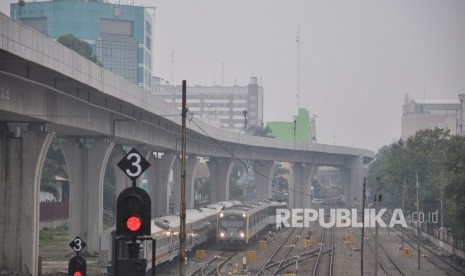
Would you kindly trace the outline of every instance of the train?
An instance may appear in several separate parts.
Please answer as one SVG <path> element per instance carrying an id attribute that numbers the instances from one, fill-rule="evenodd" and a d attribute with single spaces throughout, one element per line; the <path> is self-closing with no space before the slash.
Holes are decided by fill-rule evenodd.
<path id="1" fill-rule="evenodd" d="M 222 218 L 221 223 L 217 223 L 221 213 L 226 214 L 238 208 L 242 208 L 246 214 L 245 223 L 240 229 L 244 234 L 244 238 L 242 241 L 247 243 L 254 239 L 259 233 L 271 227 L 275 224 L 276 208 L 287 208 L 287 204 L 282 202 L 267 201 L 262 201 L 243 203 L 239 201 L 225 201 L 212 204 L 199 208 L 186 210 L 186 251 L 190 251 L 196 247 L 209 241 L 214 241 L 218 234 L 218 225 L 223 227 L 226 220 Z M 152 219 L 151 224 L 151 236 L 156 240 L 155 265 L 157 266 L 170 261 L 179 255 L 179 233 L 180 219 L 179 215 L 168 215 Z M 102 233 L 100 241 L 100 256 L 106 256 L 105 259 L 100 261 L 101 267 L 101 272 L 105 273 L 112 260 L 112 234 L 114 227 L 106 230 Z M 147 274 L 152 268 L 152 243 L 149 241 L 145 241 L 139 256 L 147 260 Z M 227 243 L 222 243 L 219 247 L 224 248 Z M 227 218 L 231 218 L 228 214 Z"/>
<path id="2" fill-rule="evenodd" d="M 276 227 L 276 210 L 279 209 L 287 208 L 287 204 L 284 202 L 277 202 L 265 200 L 266 201 L 257 201 L 238 204 L 228 207 L 218 213 L 217 224 L 216 230 L 217 230 L 216 238 L 218 247 L 222 249 L 231 249 L 244 247 L 259 236 L 260 233 L 272 229 Z"/>

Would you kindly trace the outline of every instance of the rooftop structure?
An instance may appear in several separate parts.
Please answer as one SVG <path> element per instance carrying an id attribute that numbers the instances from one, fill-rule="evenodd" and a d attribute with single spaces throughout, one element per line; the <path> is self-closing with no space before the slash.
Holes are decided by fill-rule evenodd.
<path id="1" fill-rule="evenodd" d="M 437 102 L 439 101 L 418 103 L 407 94 L 404 99 L 404 103 L 402 107 L 401 130 L 401 139 L 405 140 L 409 137 L 415 135 L 416 132 L 423 129 L 433 129 L 435 128 L 448 129 L 452 135 L 461 134 L 461 124 L 462 118 L 461 114 L 463 109 L 460 101 L 452 102 Z"/>
<path id="2" fill-rule="evenodd" d="M 290 122 L 279 121 L 269 122 L 268 121 L 267 126 L 272 130 L 271 135 L 278 139 L 290 141 L 299 141 L 316 142 L 316 133 L 315 122 L 314 117 L 310 119 L 309 112 L 304 108 L 299 108 L 297 116 L 294 116 L 294 120 Z"/>

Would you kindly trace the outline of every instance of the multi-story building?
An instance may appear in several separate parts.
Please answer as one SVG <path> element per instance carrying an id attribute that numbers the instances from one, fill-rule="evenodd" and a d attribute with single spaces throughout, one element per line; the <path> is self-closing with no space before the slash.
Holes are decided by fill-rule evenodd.
<path id="1" fill-rule="evenodd" d="M 239 86 L 237 85 L 228 87 L 220 86 L 202 86 L 196 85 L 187 87 L 187 104 L 190 112 L 192 112 L 194 117 L 200 118 L 210 124 L 236 132 L 243 132 L 245 127 L 258 126 L 262 125 L 263 121 L 263 88 L 257 82 L 257 77 L 252 77 L 250 83 L 245 86 Z M 180 108 L 182 103 L 182 88 L 180 85 L 160 84 L 153 85 L 153 92 L 168 102 L 175 104 Z M 246 120 L 247 118 L 247 126 L 245 124 Z"/>
<path id="2" fill-rule="evenodd" d="M 408 95 L 405 96 L 404 103 L 402 107 L 401 130 L 401 139 L 405 140 L 409 137 L 415 135 L 416 132 L 423 129 L 432 129 L 436 128 L 448 129 L 452 135 L 463 135 L 462 127 L 463 115 L 462 115 L 465 96 L 463 94 L 459 96 L 460 101 L 454 102 L 430 102 L 418 103 Z"/>
<path id="3" fill-rule="evenodd" d="M 17 3 L 11 5 L 11 18 L 20 21 L 24 24 L 37 30 L 52 39 L 56 39 L 63 35 L 70 34 L 89 43 L 97 59 L 102 63 L 104 67 L 149 90 L 151 89 L 152 71 L 152 25 L 153 19 L 146 9 L 142 7 L 106 3 L 102 0 L 87 1 L 83 0 L 53 0 L 55 1 L 27 2 L 22 7 Z"/>

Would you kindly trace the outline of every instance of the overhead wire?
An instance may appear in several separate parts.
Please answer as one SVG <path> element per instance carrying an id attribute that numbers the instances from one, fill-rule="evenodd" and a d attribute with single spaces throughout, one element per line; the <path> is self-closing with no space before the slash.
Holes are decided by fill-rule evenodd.
<path id="1" fill-rule="evenodd" d="M 194 118 L 192 118 L 188 121 L 193 123 L 208 137 L 216 144 L 222 148 L 225 151 L 234 159 L 238 161 L 247 167 L 249 167 L 249 164 L 248 164 L 243 160 L 234 155 L 235 154 L 231 151 L 219 141 L 211 136 L 208 132 L 207 132 L 194 121 Z M 251 168 L 254 173 L 259 175 L 270 181 L 275 184 L 277 184 L 277 180 L 276 182 L 275 180 L 270 178 L 257 170 L 252 166 L 251 167 Z M 288 190 L 300 194 L 309 196 L 313 196 L 310 194 L 308 194 L 290 187 L 288 186 Z"/>

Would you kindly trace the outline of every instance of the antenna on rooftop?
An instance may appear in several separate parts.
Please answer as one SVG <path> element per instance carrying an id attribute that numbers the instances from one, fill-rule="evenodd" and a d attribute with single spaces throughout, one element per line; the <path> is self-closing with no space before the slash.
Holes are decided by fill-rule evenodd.
<path id="1" fill-rule="evenodd" d="M 298 26 L 298 33 L 296 38 L 297 46 L 297 96 L 296 94 L 297 100 L 297 104 L 298 110 L 300 107 L 300 23 Z"/>
<path id="2" fill-rule="evenodd" d="M 171 82 L 173 86 L 174 84 L 174 50 L 172 50 L 171 53 L 171 68 L 172 66 L 171 71 Z"/>
<path id="3" fill-rule="evenodd" d="M 222 84 L 221 84 L 223 88 L 224 86 L 224 62 L 222 62 Z"/>

